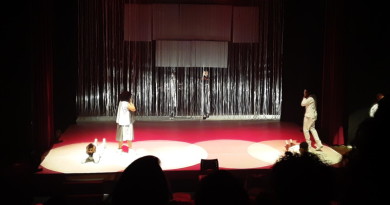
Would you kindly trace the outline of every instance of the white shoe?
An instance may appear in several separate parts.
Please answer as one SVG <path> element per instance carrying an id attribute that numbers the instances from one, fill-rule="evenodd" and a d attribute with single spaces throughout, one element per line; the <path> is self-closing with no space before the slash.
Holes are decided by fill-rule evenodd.
<path id="1" fill-rule="evenodd" d="M 318 151 L 322 151 L 321 150 L 323 147 L 323 145 L 319 146 L 314 150 Z"/>

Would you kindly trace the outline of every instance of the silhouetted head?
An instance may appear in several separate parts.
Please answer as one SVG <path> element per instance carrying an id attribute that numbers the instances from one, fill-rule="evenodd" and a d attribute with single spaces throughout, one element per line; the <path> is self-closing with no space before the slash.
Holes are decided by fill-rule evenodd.
<path id="1" fill-rule="evenodd" d="M 234 176 L 229 172 L 225 170 L 217 170 L 207 175 L 200 180 L 199 186 L 196 192 L 194 197 L 195 205 L 213 205 L 217 204 L 230 205 L 244 205 L 249 204 L 249 197 L 242 183 Z"/>
<path id="2" fill-rule="evenodd" d="M 279 158 L 273 166 L 271 170 L 271 184 L 277 199 L 281 205 L 286 204 L 319 204 L 317 205 L 325 204 L 329 205 L 333 196 L 332 181 L 334 177 L 331 166 L 324 162 L 314 153 L 308 152 L 304 155 L 297 153 L 286 152 L 286 154 Z"/>
<path id="3" fill-rule="evenodd" d="M 299 146 L 299 150 L 301 154 L 305 153 L 309 151 L 309 147 L 307 142 L 305 141 L 304 141 L 300 143 Z"/>
<path id="4" fill-rule="evenodd" d="M 134 161 L 124 170 L 119 179 L 115 187 L 111 197 L 112 197 L 112 205 L 127 204 L 142 205 L 146 204 L 163 205 L 168 204 L 172 197 L 171 194 L 167 179 L 160 165 L 160 160 L 156 157 L 151 155 L 147 155 L 139 158 Z"/>

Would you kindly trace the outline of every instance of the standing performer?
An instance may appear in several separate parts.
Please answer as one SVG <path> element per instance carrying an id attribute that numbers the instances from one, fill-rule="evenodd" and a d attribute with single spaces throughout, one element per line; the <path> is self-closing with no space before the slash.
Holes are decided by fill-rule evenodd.
<path id="1" fill-rule="evenodd" d="M 374 117 L 379 105 L 381 100 L 384 98 L 384 94 L 380 92 L 381 93 L 377 93 L 376 98 L 376 102 L 370 107 L 369 114 L 370 117 Z"/>
<path id="2" fill-rule="evenodd" d="M 311 133 L 316 143 L 316 150 L 319 151 L 323 146 L 321 140 L 320 140 L 316 129 L 315 128 L 315 123 L 317 118 L 316 103 L 316 99 L 315 95 L 310 92 L 309 90 L 305 89 L 304 91 L 304 95 L 301 104 L 301 106 L 305 107 L 305 111 L 303 123 L 303 131 L 305 139 L 308 144 L 309 147 L 311 147 L 310 133 Z"/>
<path id="3" fill-rule="evenodd" d="M 177 114 L 177 91 L 176 87 L 177 87 L 176 73 L 175 68 L 171 68 L 172 70 L 171 69 L 170 87 L 171 97 L 171 101 L 169 101 L 170 115 L 170 119 L 173 119 Z"/>
<path id="4" fill-rule="evenodd" d="M 122 152 L 123 141 L 127 141 L 128 145 L 129 153 L 128 151 L 129 154 L 132 148 L 132 142 L 134 139 L 134 129 L 133 131 L 134 116 L 133 116 L 136 109 L 132 98 L 130 92 L 126 91 L 124 91 L 120 94 L 119 98 L 119 102 L 116 121 L 117 125 L 116 137 L 116 141 L 118 141 L 118 150 Z"/>
<path id="5" fill-rule="evenodd" d="M 210 81 L 209 74 L 207 70 L 205 70 L 203 71 L 202 84 L 202 107 L 203 119 L 205 119 L 209 117 L 210 111 Z"/>

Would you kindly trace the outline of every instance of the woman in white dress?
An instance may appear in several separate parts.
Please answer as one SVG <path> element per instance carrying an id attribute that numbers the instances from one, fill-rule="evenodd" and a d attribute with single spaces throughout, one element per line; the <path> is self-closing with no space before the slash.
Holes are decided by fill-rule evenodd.
<path id="1" fill-rule="evenodd" d="M 131 96 L 130 92 L 126 91 L 124 91 L 120 94 L 119 98 L 119 102 L 116 121 L 117 125 L 116 137 L 116 141 L 118 141 L 118 148 L 121 152 L 122 151 L 123 141 L 127 141 L 129 152 L 132 148 L 132 142 L 134 139 L 133 123 L 134 113 L 136 110 L 135 106 L 131 97 Z"/>

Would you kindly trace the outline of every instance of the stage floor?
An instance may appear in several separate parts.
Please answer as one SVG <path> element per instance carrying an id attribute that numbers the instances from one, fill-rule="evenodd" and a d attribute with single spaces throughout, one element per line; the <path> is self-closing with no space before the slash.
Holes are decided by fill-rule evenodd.
<path id="1" fill-rule="evenodd" d="M 118 152 L 118 146 L 115 139 L 116 126 L 115 121 L 106 121 L 80 122 L 70 127 L 61 135 L 60 143 L 55 144 L 42 160 L 40 167 L 42 171 L 36 174 L 59 173 L 72 174 L 121 172 L 134 160 L 145 155 L 154 155 L 160 158 L 163 170 L 170 171 L 189 171 L 200 170 L 200 159 L 218 159 L 220 169 L 236 170 L 257 169 L 269 169 L 279 157 L 284 153 L 286 141 L 296 144 L 289 149 L 293 151 L 298 151 L 298 144 L 305 140 L 299 125 L 275 120 L 261 120 L 215 121 L 207 120 L 173 121 L 137 121 L 134 125 L 135 139 L 133 143 L 133 152 L 128 152 L 125 146 L 122 152 Z M 311 150 L 328 162 L 333 165 L 341 161 L 342 155 L 325 144 L 322 151 Z M 96 162 L 86 162 L 86 147 L 89 143 L 93 143 L 97 138 L 97 151 L 94 155 Z M 102 143 L 104 138 L 107 143 Z"/>

